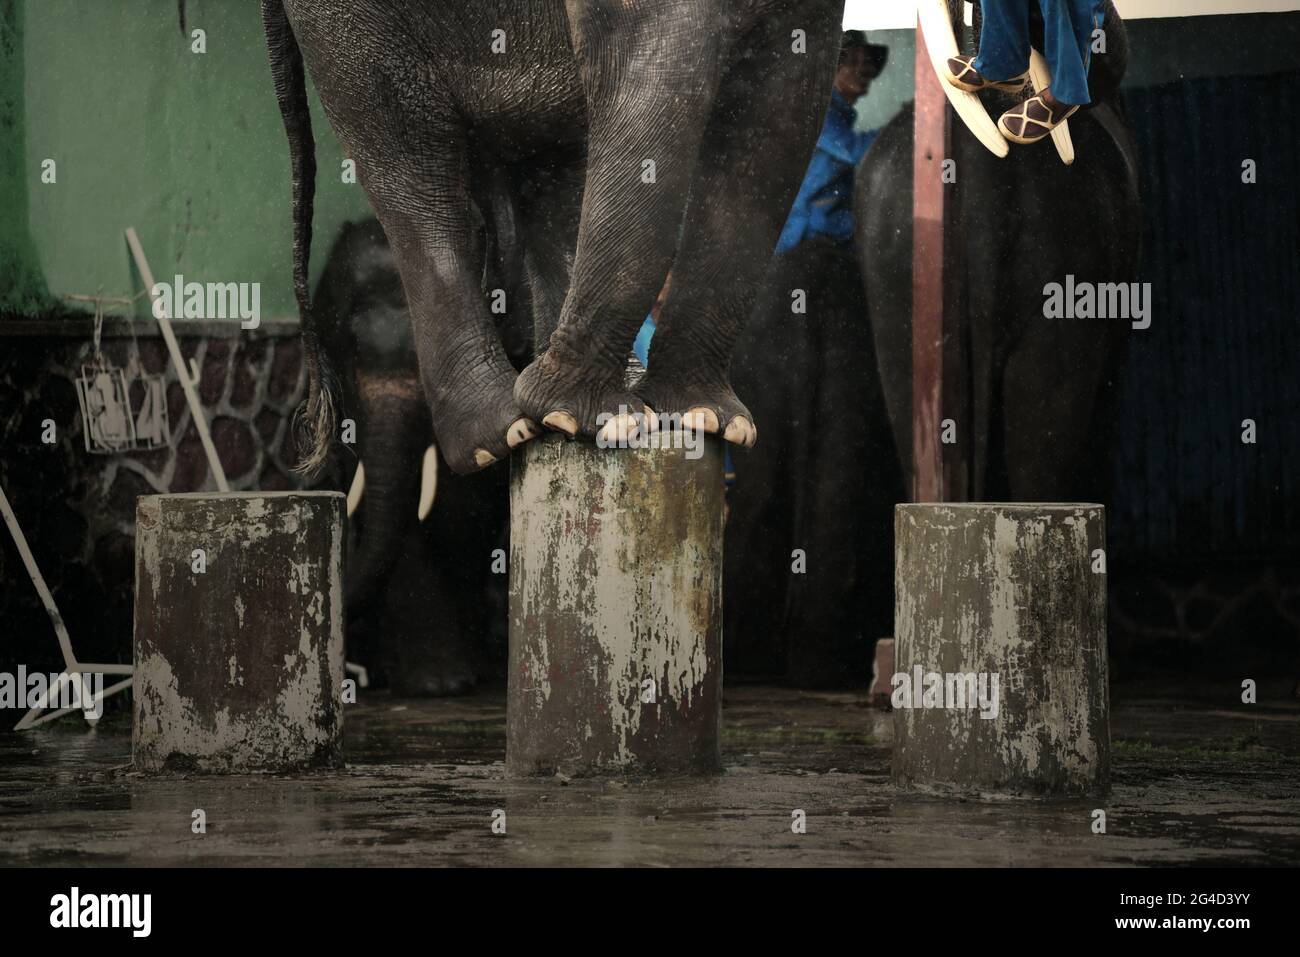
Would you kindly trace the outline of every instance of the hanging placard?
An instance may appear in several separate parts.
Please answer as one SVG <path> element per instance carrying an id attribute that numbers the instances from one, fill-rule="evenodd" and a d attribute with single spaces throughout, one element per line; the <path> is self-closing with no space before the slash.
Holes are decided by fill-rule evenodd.
<path id="1" fill-rule="evenodd" d="M 136 375 L 128 380 L 125 372 L 107 360 L 100 351 L 103 316 L 102 299 L 97 296 L 94 332 L 94 362 L 83 365 L 76 381 L 78 397 L 83 419 L 83 434 L 86 451 L 95 454 L 116 454 L 157 449 L 170 443 L 170 431 L 164 378 L 160 375 Z"/>

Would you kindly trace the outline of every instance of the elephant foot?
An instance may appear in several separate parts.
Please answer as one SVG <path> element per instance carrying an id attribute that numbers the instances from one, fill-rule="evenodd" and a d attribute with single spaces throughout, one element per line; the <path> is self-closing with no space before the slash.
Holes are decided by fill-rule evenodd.
<path id="1" fill-rule="evenodd" d="M 647 372 L 636 388 L 643 401 L 658 413 L 679 416 L 683 427 L 700 430 L 712 434 L 721 434 L 726 441 L 745 448 L 753 447 L 757 439 L 757 430 L 752 414 L 737 397 L 725 378 L 711 382 L 691 381 L 668 374 L 657 375 L 653 370 Z"/>
<path id="2" fill-rule="evenodd" d="M 391 671 L 389 684 L 393 694 L 404 697 L 450 697 L 468 693 L 473 690 L 477 682 L 477 676 L 471 667 L 448 667 L 431 664 L 419 664 Z"/>
<path id="3" fill-rule="evenodd" d="M 452 649 L 432 649 L 426 653 L 407 652 L 398 656 L 399 660 L 388 663 L 386 668 L 390 688 L 394 695 L 412 697 L 446 697 L 464 694 L 474 690 L 478 676 L 472 655 L 460 653 Z"/>
<path id="4" fill-rule="evenodd" d="M 411 622 L 421 613 L 435 616 L 444 610 L 442 606 L 430 608 L 427 595 L 412 595 L 392 611 L 392 616 L 385 621 L 386 636 L 382 650 L 382 668 L 392 693 L 399 696 L 420 697 L 446 697 L 469 693 L 476 686 L 480 672 L 478 655 L 474 644 L 463 630 L 454 627 L 438 633 L 436 637 L 429 637 L 424 629 L 411 626 Z"/>
<path id="5" fill-rule="evenodd" d="M 816 657 L 800 657 L 788 664 L 787 679 L 791 685 L 797 688 L 809 690 L 844 690 L 863 687 L 864 675 L 870 676 L 870 669 L 853 671 L 843 658 L 836 659 Z"/>
<path id="6" fill-rule="evenodd" d="M 487 385 L 472 381 L 461 395 L 448 398 L 435 410 L 434 419 L 438 447 L 452 471 L 461 476 L 476 472 L 508 457 L 510 450 L 541 434 L 542 429 L 522 411 L 514 399 L 513 384 L 508 377 Z"/>
<path id="7" fill-rule="evenodd" d="M 560 357 L 554 346 L 524 370 L 515 382 L 514 398 L 524 413 L 547 428 L 574 437 L 599 439 L 616 446 L 639 428 L 633 416 L 650 412 L 642 401 L 624 387 L 621 367 L 612 370 L 579 360 Z"/>

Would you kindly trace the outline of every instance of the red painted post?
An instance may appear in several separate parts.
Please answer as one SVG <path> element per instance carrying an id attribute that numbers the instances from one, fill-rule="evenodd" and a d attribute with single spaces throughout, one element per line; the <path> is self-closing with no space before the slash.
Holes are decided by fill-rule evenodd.
<path id="1" fill-rule="evenodd" d="M 946 151 L 947 117 L 946 98 L 931 65 L 922 30 L 917 27 L 914 68 L 915 80 L 914 154 L 913 158 L 912 423 L 914 480 L 911 496 L 916 502 L 941 501 L 946 497 L 939 426 L 943 399 L 944 225 L 944 187 L 941 174 Z"/>

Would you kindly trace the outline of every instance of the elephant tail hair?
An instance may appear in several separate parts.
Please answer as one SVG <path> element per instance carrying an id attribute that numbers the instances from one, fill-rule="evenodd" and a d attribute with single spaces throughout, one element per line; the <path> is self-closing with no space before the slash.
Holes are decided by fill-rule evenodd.
<path id="1" fill-rule="evenodd" d="M 327 461 L 335 431 L 338 380 L 322 344 L 322 336 L 314 321 L 308 277 L 316 173 L 315 149 L 302 55 L 282 0 L 262 0 L 262 15 L 276 95 L 289 143 L 292 179 L 293 243 L 293 273 L 308 379 L 308 397 L 295 415 L 294 431 L 302 458 L 294 470 L 302 476 L 314 476 Z"/>

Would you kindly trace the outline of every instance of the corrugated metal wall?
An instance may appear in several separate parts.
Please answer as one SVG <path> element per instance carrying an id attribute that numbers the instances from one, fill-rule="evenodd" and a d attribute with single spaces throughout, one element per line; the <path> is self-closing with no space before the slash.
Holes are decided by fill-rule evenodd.
<path id="1" fill-rule="evenodd" d="M 1154 314 L 1151 329 L 1132 332 L 1121 411 L 1111 526 L 1112 546 L 1147 558 L 1198 563 L 1227 556 L 1294 557 L 1300 554 L 1300 105 L 1296 100 L 1300 71 L 1267 76 L 1199 79 L 1127 91 L 1126 100 L 1139 145 L 1145 210 L 1144 278 L 1152 283 Z M 1257 444 L 1242 443 L 1242 420 L 1255 420 Z M 1255 161 L 1257 182 L 1242 183 L 1243 161 Z"/>

